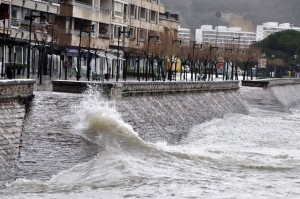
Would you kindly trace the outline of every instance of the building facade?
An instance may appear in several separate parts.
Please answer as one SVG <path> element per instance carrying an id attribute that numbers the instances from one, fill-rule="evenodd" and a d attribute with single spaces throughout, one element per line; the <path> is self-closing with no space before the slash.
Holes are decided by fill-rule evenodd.
<path id="1" fill-rule="evenodd" d="M 245 48 L 253 43 L 256 39 L 256 33 L 252 32 L 245 32 L 239 27 L 234 27 L 218 26 L 214 28 L 213 27 L 212 25 L 202 25 L 200 29 L 196 29 L 195 39 L 198 44 L 209 44 L 221 47 L 225 47 L 227 45 L 238 44 L 241 48 Z"/>
<path id="2" fill-rule="evenodd" d="M 277 22 L 267 22 L 257 26 L 256 35 L 256 41 L 260 41 L 264 39 L 270 35 L 274 33 L 286 30 L 291 29 L 298 31 L 300 31 L 300 27 L 293 27 L 295 26 L 291 23 L 284 23 L 280 24 Z"/>
<path id="3" fill-rule="evenodd" d="M 54 43 L 61 47 L 54 53 L 50 53 L 51 57 L 51 66 L 53 61 L 55 54 L 59 57 L 58 65 L 62 65 L 62 61 L 68 61 L 74 68 L 78 65 L 82 66 L 83 71 L 90 67 L 95 72 L 103 71 L 113 76 L 116 71 L 116 62 L 119 61 L 121 66 L 123 63 L 123 49 L 127 47 L 139 48 L 148 42 L 148 35 L 157 35 L 165 31 L 169 31 L 174 35 L 178 35 L 179 16 L 165 11 L 165 7 L 160 2 L 160 0 L 57 0 L 0 0 L 0 29 L 1 37 L 5 44 L 1 51 L 4 58 L 5 63 L 10 62 L 7 53 L 8 43 L 14 45 L 12 49 L 13 52 L 17 51 L 17 62 L 27 63 L 27 48 L 25 45 L 21 46 L 11 41 L 23 41 L 28 43 L 31 39 L 31 46 L 35 46 L 35 43 L 39 43 L 41 39 Z M 40 54 L 38 49 L 33 49 L 31 53 L 32 56 L 29 62 L 32 69 L 31 73 L 36 71 L 39 64 L 35 59 L 38 59 Z M 44 71 L 50 71 L 48 66 Z"/>
<path id="4" fill-rule="evenodd" d="M 191 38 L 190 29 L 184 28 L 179 27 L 178 30 L 178 36 L 181 41 L 181 44 L 184 46 L 189 46 L 190 44 Z"/>

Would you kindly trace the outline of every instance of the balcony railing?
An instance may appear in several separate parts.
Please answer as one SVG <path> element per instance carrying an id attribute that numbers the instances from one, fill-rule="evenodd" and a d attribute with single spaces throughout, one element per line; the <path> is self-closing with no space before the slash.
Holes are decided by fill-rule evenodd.
<path id="1" fill-rule="evenodd" d="M 47 3 L 58 4 L 58 6 L 61 2 L 61 0 L 31 0 L 35 2 Z"/>
<path id="2" fill-rule="evenodd" d="M 23 29 L 27 29 L 28 26 L 29 28 L 29 21 L 20 19 L 12 18 L 11 19 L 11 27 L 14 28 L 20 28 L 22 27 Z"/>
<path id="3" fill-rule="evenodd" d="M 106 34 L 99 34 L 99 36 L 97 37 L 104 39 L 110 39 L 111 35 L 108 33 Z"/>
<path id="4" fill-rule="evenodd" d="M 71 34 L 75 36 L 80 36 L 80 30 L 75 29 L 71 29 L 66 31 L 67 34 Z M 89 33 L 86 31 L 82 31 L 82 36 L 88 36 Z M 96 33 L 92 32 L 91 35 L 91 37 L 96 37 Z"/>
<path id="5" fill-rule="evenodd" d="M 75 6 L 82 7 L 83 8 L 92 9 L 92 5 L 82 2 L 78 0 L 75 0 L 73 4 Z"/>
<path id="6" fill-rule="evenodd" d="M 111 10 L 104 8 L 101 7 L 100 10 L 100 12 L 106 14 L 110 14 L 111 12 Z"/>

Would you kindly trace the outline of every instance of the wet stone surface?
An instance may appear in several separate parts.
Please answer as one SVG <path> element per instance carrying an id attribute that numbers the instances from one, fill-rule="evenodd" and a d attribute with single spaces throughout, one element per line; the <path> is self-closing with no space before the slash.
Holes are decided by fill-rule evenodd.
<path id="1" fill-rule="evenodd" d="M 16 178 L 37 179 L 48 179 L 53 175 L 63 170 L 70 168 L 76 164 L 90 160 L 98 153 L 98 145 L 93 144 L 83 137 L 73 133 L 76 122 L 73 119 L 72 111 L 69 109 L 80 102 L 81 96 L 74 94 L 55 93 L 47 92 L 36 92 L 33 100 L 27 114 L 24 124 L 23 134 L 21 139 L 20 156 L 17 168 Z"/>
<path id="2" fill-rule="evenodd" d="M 25 105 L 20 105 L 18 101 L 1 101 L 0 104 L 0 171 L 1 173 L 0 178 L 0 182 L 5 181 L 9 179 L 14 178 L 15 173 L 14 169 L 17 163 L 19 152 L 19 148 L 22 129 L 23 120 L 25 116 Z"/>
<path id="3" fill-rule="evenodd" d="M 220 118 L 229 113 L 234 113 L 247 114 L 248 110 L 247 107 L 239 95 L 237 91 L 227 91 L 225 92 L 221 91 L 212 93 L 208 92 L 198 93 L 186 93 L 167 95 L 145 96 L 126 97 L 117 103 L 118 112 L 120 111 L 125 121 L 133 126 L 134 130 L 144 139 L 148 141 L 155 142 L 163 140 L 169 143 L 176 143 L 184 137 L 193 126 L 209 120 L 213 118 Z"/>
<path id="4" fill-rule="evenodd" d="M 101 146 L 92 142 L 76 132 L 75 126 L 78 122 L 74 116 L 75 112 L 73 108 L 83 100 L 83 95 L 77 94 L 58 93 L 46 91 L 37 91 L 24 120 L 22 136 L 20 140 L 22 128 L 22 120 L 25 115 L 25 107 L 16 102 L 8 102 L 0 107 L 0 123 L 2 128 L 0 134 L 1 151 L 0 158 L 0 187 L 3 182 L 17 178 L 36 179 L 47 179 L 61 171 L 92 159 L 102 150 Z M 291 98 L 288 93 L 292 92 L 299 93 L 299 88 L 289 87 L 275 87 L 271 90 L 255 89 L 255 96 L 252 89 L 243 89 L 239 92 L 235 91 L 227 91 L 173 94 L 146 96 L 125 97 L 121 100 L 116 102 L 117 109 L 121 114 L 124 121 L 130 124 L 139 135 L 144 139 L 148 141 L 155 142 L 164 140 L 169 143 L 176 143 L 185 136 L 193 126 L 215 118 L 220 118 L 229 113 L 234 113 L 247 114 L 249 107 L 286 111 L 284 105 L 288 107 L 292 106 L 299 99 L 298 94 Z M 273 100 L 267 106 L 265 99 Z M 264 105 L 253 102 L 264 101 Z M 13 120 L 6 118 L 14 118 Z"/>

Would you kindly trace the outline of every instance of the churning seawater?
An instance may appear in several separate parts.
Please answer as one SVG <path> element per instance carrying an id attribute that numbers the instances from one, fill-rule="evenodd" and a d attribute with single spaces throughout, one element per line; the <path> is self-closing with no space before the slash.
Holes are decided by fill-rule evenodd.
<path id="1" fill-rule="evenodd" d="M 28 198 L 32 199 L 41 198 L 83 198 L 186 198 L 273 198 L 300 198 L 300 108 L 291 109 L 292 114 L 258 110 L 250 111 L 250 115 L 230 114 L 221 119 L 216 119 L 194 126 L 190 131 L 187 137 L 176 144 L 171 145 L 163 142 L 150 143 L 141 139 L 131 126 L 123 122 L 122 117 L 111 102 L 102 97 L 100 93 L 90 91 L 84 96 L 46 92 L 37 92 L 33 104 L 31 114 L 39 114 L 37 103 L 48 102 L 38 108 L 47 110 L 47 108 L 60 105 L 57 110 L 64 109 L 64 116 L 51 116 L 51 122 L 54 129 L 59 120 L 61 131 L 83 137 L 93 144 L 99 145 L 102 149 L 91 160 L 77 163 L 70 168 L 57 173 L 48 180 L 20 178 L 11 183 L 7 183 L 5 188 L 0 191 L 0 198 Z M 34 121 L 35 128 L 42 126 L 45 121 Z"/>

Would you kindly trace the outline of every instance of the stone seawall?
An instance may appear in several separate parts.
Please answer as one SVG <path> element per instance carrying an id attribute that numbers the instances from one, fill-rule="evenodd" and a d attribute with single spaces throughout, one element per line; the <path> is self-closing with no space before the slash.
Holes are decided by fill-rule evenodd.
<path id="1" fill-rule="evenodd" d="M 130 82 L 110 83 L 75 81 L 54 80 L 56 81 L 52 81 L 53 87 L 53 91 L 58 92 L 81 93 L 88 89 L 89 86 L 96 86 L 100 89 L 104 91 L 111 99 L 118 99 L 124 97 L 130 96 L 153 95 L 159 95 L 179 93 L 210 92 L 237 90 L 239 89 L 239 81 L 213 82 L 150 82 Z"/>
<path id="2" fill-rule="evenodd" d="M 25 104 L 29 99 L 33 97 L 33 89 L 35 80 L 1 80 L 0 83 L 0 170 L 1 174 L 0 177 L 0 181 L 7 180 L 13 178 L 15 161 L 18 159 L 19 153 L 20 141 L 22 130 L 23 120 L 25 116 Z"/>
<path id="3" fill-rule="evenodd" d="M 234 113 L 247 114 L 248 110 L 238 93 L 239 85 L 239 81 L 213 82 L 130 82 L 110 83 L 80 82 L 58 81 L 53 81 L 53 91 L 62 92 L 74 92 L 74 89 L 78 83 L 80 88 L 85 88 L 82 90 L 76 89 L 75 92 L 82 92 L 88 88 L 88 85 L 97 86 L 107 94 L 110 99 L 115 101 L 116 108 L 121 114 L 125 122 L 129 123 L 140 136 L 145 140 L 154 142 L 163 140 L 170 143 L 175 143 L 187 135 L 191 127 L 214 118 L 219 118 L 228 113 Z"/>
<path id="4" fill-rule="evenodd" d="M 300 79 L 290 78 L 277 78 L 273 79 L 257 80 L 243 80 L 242 82 L 242 86 L 255 87 L 263 87 L 265 88 L 277 86 L 284 86 L 289 85 L 300 84 Z"/>
<path id="5" fill-rule="evenodd" d="M 289 109 L 295 107 L 300 106 L 300 80 L 298 84 L 290 84 L 282 86 L 273 86 L 270 88 L 272 91 L 284 106 Z"/>
<path id="6" fill-rule="evenodd" d="M 249 91 L 245 98 L 245 91 L 241 97 L 239 81 L 213 82 L 128 82 L 110 83 L 88 82 L 53 81 L 53 91 L 62 92 L 72 92 L 81 93 L 89 87 L 88 85 L 97 86 L 109 96 L 111 100 L 115 101 L 116 107 L 123 117 L 123 120 L 132 125 L 142 138 L 146 140 L 153 141 L 164 140 L 168 142 L 175 142 L 185 136 L 189 131 L 192 126 L 199 124 L 214 118 L 218 118 L 222 117 L 228 113 L 234 113 L 245 114 L 249 113 L 249 103 L 256 102 L 255 96 L 259 96 L 258 103 L 265 102 L 267 97 L 267 103 L 263 103 L 264 107 L 276 111 L 288 111 L 287 108 L 299 104 L 299 95 L 297 93 L 300 83 L 299 79 L 272 79 L 260 81 L 242 81 L 250 86 L 263 87 L 263 88 Z M 282 93 L 290 96 L 288 101 L 286 97 L 279 97 Z M 81 86 L 77 87 L 78 83 Z"/>
<path id="7" fill-rule="evenodd" d="M 145 95 L 123 97 L 122 100 L 116 101 L 116 108 L 121 114 L 124 121 L 132 126 L 134 129 L 143 139 L 151 142 L 164 141 L 168 143 L 176 143 L 186 136 L 194 126 L 213 119 L 216 118 L 221 118 L 230 113 L 247 114 L 248 110 L 247 106 L 242 99 L 238 91 L 228 90 L 227 91 L 203 92 L 198 93 L 194 92 L 188 93 L 183 92 L 181 93 L 158 95 L 145 96 Z"/>

